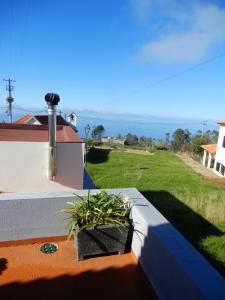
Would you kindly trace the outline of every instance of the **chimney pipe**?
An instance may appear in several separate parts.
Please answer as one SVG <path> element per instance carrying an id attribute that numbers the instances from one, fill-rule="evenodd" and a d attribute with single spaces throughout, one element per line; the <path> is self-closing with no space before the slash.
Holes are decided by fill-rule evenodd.
<path id="1" fill-rule="evenodd" d="M 49 163 L 48 176 L 50 180 L 54 180 L 56 175 L 56 107 L 59 103 L 60 99 L 59 95 L 53 93 L 49 93 L 45 95 L 45 99 L 48 105 L 48 127 L 49 147 Z"/>

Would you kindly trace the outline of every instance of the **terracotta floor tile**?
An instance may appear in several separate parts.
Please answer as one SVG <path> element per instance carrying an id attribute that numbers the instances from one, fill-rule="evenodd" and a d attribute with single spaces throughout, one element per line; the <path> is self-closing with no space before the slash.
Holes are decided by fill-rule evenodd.
<path id="1" fill-rule="evenodd" d="M 63 299 L 68 296 L 74 295 L 75 299 L 104 299 L 108 300 L 113 299 L 157 299 L 153 290 L 137 262 L 135 256 L 131 253 L 120 255 L 114 255 L 88 259 L 81 261 L 76 261 L 76 251 L 72 241 L 58 241 L 59 250 L 53 254 L 43 254 L 40 250 L 42 243 L 38 243 L 0 247 L 0 295 L 11 299 L 21 298 L 38 299 Z"/>

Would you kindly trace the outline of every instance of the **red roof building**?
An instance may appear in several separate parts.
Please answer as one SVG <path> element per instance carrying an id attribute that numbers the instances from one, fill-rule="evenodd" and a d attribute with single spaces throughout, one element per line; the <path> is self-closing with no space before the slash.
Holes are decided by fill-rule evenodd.
<path id="1" fill-rule="evenodd" d="M 29 142 L 48 142 L 48 125 L 40 125 L 20 124 L 16 124 L 0 123 L 0 141 Z M 56 143 L 83 143 L 79 137 L 70 126 L 57 125 L 56 136 Z"/>
<path id="2" fill-rule="evenodd" d="M 209 144 L 207 145 L 201 145 L 201 149 L 202 148 L 208 152 L 212 154 L 215 154 L 217 149 L 217 144 Z"/>
<path id="3" fill-rule="evenodd" d="M 15 121 L 14 124 L 35 124 L 44 125 L 48 125 L 48 115 L 35 115 L 29 114 Z M 69 124 L 61 115 L 57 115 L 56 117 L 56 121 L 57 125 L 69 125 Z"/>
<path id="4" fill-rule="evenodd" d="M 52 192 L 79 189 L 83 189 L 84 163 L 84 144 L 75 131 L 69 125 L 57 125 L 56 130 L 56 175 L 53 180 L 50 180 L 49 173 L 49 155 L 50 151 L 49 144 L 49 140 L 48 125 L 19 124 L 25 121 L 29 121 L 30 115 L 22 118 L 13 124 L 4 123 L 0 123 L 0 191 L 5 192 Z"/>

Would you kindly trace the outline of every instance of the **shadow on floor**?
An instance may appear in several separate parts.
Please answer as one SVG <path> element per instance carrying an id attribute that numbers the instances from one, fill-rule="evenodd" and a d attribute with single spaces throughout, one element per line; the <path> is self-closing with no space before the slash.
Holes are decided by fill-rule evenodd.
<path id="1" fill-rule="evenodd" d="M 83 185 L 83 189 L 96 189 L 96 187 L 92 180 L 92 179 L 88 173 L 87 170 L 84 169 L 84 174 Z"/>
<path id="2" fill-rule="evenodd" d="M 96 164 L 106 162 L 104 161 L 108 161 L 108 156 L 111 150 L 112 149 L 104 149 L 96 148 L 92 148 L 88 151 L 87 156 L 87 162 L 90 163 Z"/>
<path id="3" fill-rule="evenodd" d="M 110 268 L 97 272 L 89 271 L 72 276 L 66 275 L 51 279 L 40 279 L 28 282 L 14 282 L 0 287 L 0 294 L 2 299 L 61 299 L 70 299 L 71 297 L 75 299 L 105 299 L 109 300 L 122 299 L 127 299 L 131 300 L 133 299 L 154 300 L 158 299 L 140 267 L 135 265 L 129 265 L 125 267 L 116 269 L 114 268 Z"/>
<path id="4" fill-rule="evenodd" d="M 203 249 L 201 245 L 201 241 L 205 238 L 209 236 L 222 236 L 223 232 L 221 231 L 205 219 L 182 202 L 178 199 L 168 192 L 163 190 L 161 191 L 140 191 L 148 201 L 155 206 L 165 218 L 167 218 L 169 222 L 189 240 L 196 249 L 200 251 L 221 274 L 225 277 L 225 266 L 221 262 L 210 256 Z"/>
<path id="5" fill-rule="evenodd" d="M 4 271 L 7 269 L 8 261 L 6 258 L 0 258 L 0 276 L 3 272 Z"/>

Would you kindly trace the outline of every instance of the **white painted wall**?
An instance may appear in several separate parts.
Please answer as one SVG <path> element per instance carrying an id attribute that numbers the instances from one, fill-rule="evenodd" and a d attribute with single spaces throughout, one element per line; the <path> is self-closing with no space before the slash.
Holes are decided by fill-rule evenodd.
<path id="1" fill-rule="evenodd" d="M 7 192 L 41 192 L 62 191 L 76 189 L 83 189 L 83 144 L 79 143 L 64 143 L 66 144 L 57 143 L 58 150 L 57 151 L 57 167 L 58 173 L 55 181 L 50 181 L 47 176 L 48 172 L 48 142 L 0 142 L 0 191 Z"/>
<path id="2" fill-rule="evenodd" d="M 14 192 L 24 190 L 28 191 L 30 186 L 31 187 L 38 183 L 41 179 L 46 177 L 47 170 L 48 164 L 48 157 L 47 155 L 48 143 L 40 142 L 5 142 L 0 142 L 0 190 L 6 192 Z"/>
<path id="3" fill-rule="evenodd" d="M 130 200 L 133 204 L 131 215 L 134 223 L 134 231 L 132 245 L 132 249 L 147 277 L 161 300 L 224 300 L 224 294 L 225 280 L 216 271 L 184 237 L 134 188 L 127 189 L 116 189 L 106 190 L 111 194 L 119 194 Z M 67 222 L 66 215 L 55 213 L 66 206 L 66 202 L 74 200 L 74 194 L 69 192 L 62 192 L 60 193 L 39 193 L 7 194 L 0 196 L 0 241 L 12 241 L 66 235 L 67 231 L 64 226 Z M 80 196 L 87 195 L 87 191 L 77 191 L 76 194 Z M 98 190 L 92 190 L 91 193 L 96 193 Z"/>
<path id="4" fill-rule="evenodd" d="M 220 125 L 219 135 L 218 140 L 217 146 L 217 150 L 215 158 L 214 171 L 215 173 L 221 176 L 221 174 L 216 171 L 216 163 L 218 162 L 224 165 L 225 165 L 225 148 L 222 146 L 224 137 L 225 135 L 225 126 Z"/>
<path id="5" fill-rule="evenodd" d="M 56 177 L 55 181 L 59 183 L 75 189 L 83 189 L 83 180 L 84 164 L 83 160 L 84 154 L 84 143 L 57 143 L 57 152 L 56 156 L 57 160 L 57 166 Z"/>
<path id="6" fill-rule="evenodd" d="M 73 113 L 69 115 L 67 119 L 67 121 L 71 124 L 76 127 L 77 125 L 77 117 L 75 113 Z M 71 116 L 72 114 L 73 118 L 72 120 Z"/>

